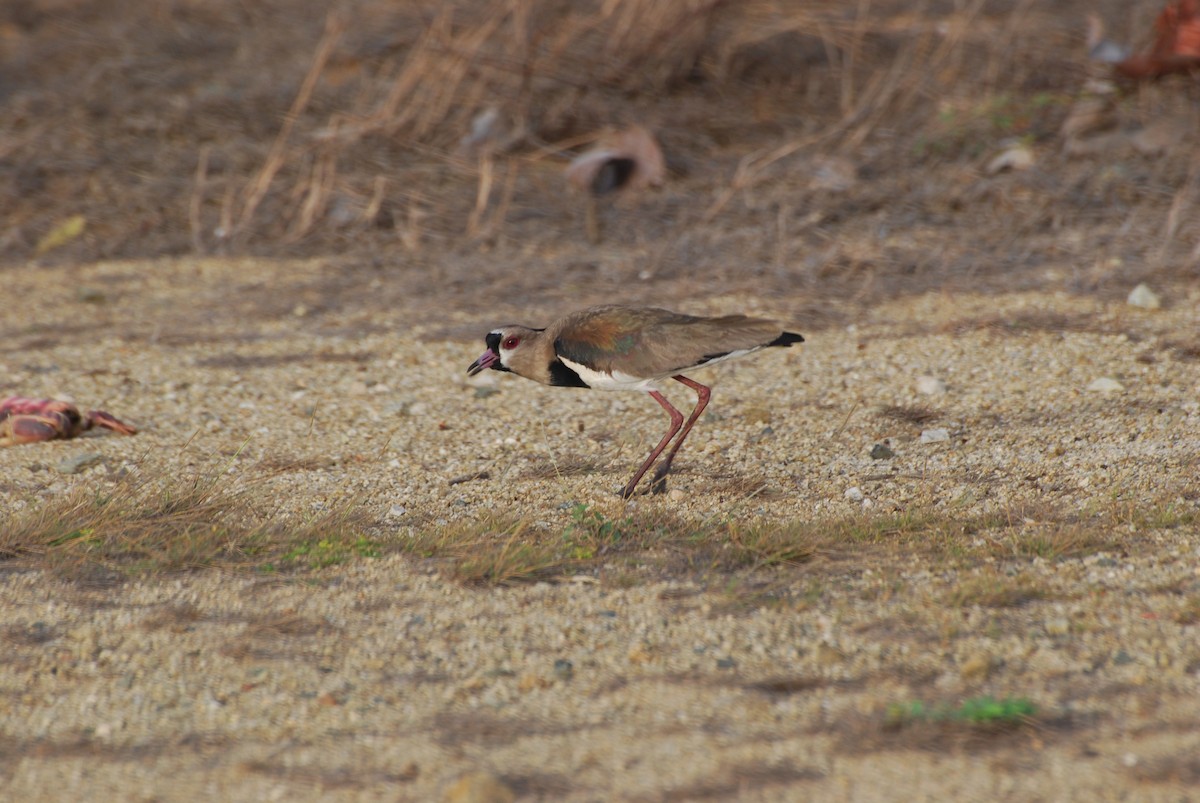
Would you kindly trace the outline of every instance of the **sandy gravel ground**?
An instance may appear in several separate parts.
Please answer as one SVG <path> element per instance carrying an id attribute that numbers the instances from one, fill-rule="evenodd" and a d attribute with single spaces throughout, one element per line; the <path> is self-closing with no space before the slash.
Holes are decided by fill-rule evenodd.
<path id="1" fill-rule="evenodd" d="M 402 555 L 356 560 L 295 579 L 209 571 L 98 588 L 11 566 L 1 577 L 0 796 L 13 800 L 439 800 L 464 773 L 489 772 L 523 800 L 1190 800 L 1200 784 L 1200 628 L 1185 612 L 1200 596 L 1200 360 L 1200 291 L 1163 289 L 1162 311 L 1051 293 L 987 297 L 927 295 L 853 313 L 849 327 L 795 321 L 810 343 L 717 369 L 713 406 L 678 459 L 670 495 L 632 501 L 696 518 L 781 521 L 959 511 L 1081 516 L 1122 505 L 1129 518 L 1109 526 L 1110 547 L 1067 558 L 1006 557 L 933 565 L 881 547 L 839 551 L 772 574 L 773 601 L 754 604 L 739 578 L 691 573 L 624 583 L 602 573 L 504 589 L 467 588 Z M 167 478 L 227 465 L 232 477 L 255 475 L 264 508 L 286 520 L 353 498 L 382 522 L 380 538 L 397 539 L 498 510 L 562 529 L 578 502 L 619 517 L 619 488 L 665 422 L 649 398 L 551 389 L 498 373 L 470 383 L 463 373 L 495 320 L 451 309 L 324 309 L 302 299 L 265 315 L 239 303 L 240 292 L 333 271 L 320 263 L 187 261 L 9 272 L 4 326 L 0 394 L 69 395 L 142 426 L 136 438 L 105 436 L 0 450 L 0 491 L 11 513 L 80 485 L 102 488 L 123 472 Z M 889 704 L 983 696 L 1031 698 L 1043 713 L 1036 727 L 983 736 L 934 727 L 891 732 L 883 725 Z M 1045 593 L 1009 606 L 963 603 L 955 591 L 977 576 L 1018 578 Z M 793 315 L 800 305 L 712 297 L 682 309 Z M 929 406 L 938 416 L 918 426 L 878 414 L 883 405 Z M 53 469 L 64 458 L 89 451 L 104 459 L 77 475 Z M 923 375 L 942 381 L 946 392 L 928 396 L 917 389 Z M 870 448 L 886 441 L 896 456 L 874 461 Z M 451 479 L 484 470 L 489 479 L 450 485 Z M 930 429 L 944 429 L 948 440 L 921 442 Z M 582 475 L 553 467 L 596 464 Z"/>

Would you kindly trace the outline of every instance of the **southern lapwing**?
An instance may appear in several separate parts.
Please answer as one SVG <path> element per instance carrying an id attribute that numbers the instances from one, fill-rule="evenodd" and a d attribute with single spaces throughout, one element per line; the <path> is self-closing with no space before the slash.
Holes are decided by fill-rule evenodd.
<path id="1" fill-rule="evenodd" d="M 470 376 L 488 368 L 510 372 L 552 386 L 648 392 L 667 412 L 671 420 L 669 429 L 620 494 L 629 499 L 641 478 L 677 434 L 678 438 L 653 476 L 650 490 L 660 493 L 674 457 L 710 399 L 710 388 L 683 376 L 682 372 L 710 365 L 770 347 L 786 347 L 804 340 L 801 335 L 787 331 L 775 321 L 744 316 L 698 317 L 656 308 L 604 305 L 569 314 L 541 330 L 519 325 L 501 326 L 485 336 L 488 350 L 467 368 Z M 683 415 L 660 393 L 661 383 L 670 377 L 697 392 L 697 403 L 685 423 Z"/>

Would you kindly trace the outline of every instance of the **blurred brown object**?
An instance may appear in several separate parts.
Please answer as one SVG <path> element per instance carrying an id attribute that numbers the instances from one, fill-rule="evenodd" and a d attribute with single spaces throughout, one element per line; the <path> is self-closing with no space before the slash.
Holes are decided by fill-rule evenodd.
<path id="1" fill-rule="evenodd" d="M 665 178 L 665 161 L 661 148 L 649 130 L 639 124 L 622 130 L 601 134 L 594 147 L 572 160 L 565 170 L 566 179 L 577 190 L 599 196 L 618 190 L 634 190 L 660 185 Z"/>
<path id="2" fill-rule="evenodd" d="M 1117 74 L 1134 79 L 1144 80 L 1155 79 L 1168 74 L 1200 72 L 1200 0 L 1173 0 L 1160 13 L 1155 22 L 1156 38 L 1148 53 L 1129 57 L 1114 63 L 1114 68 Z"/>
<path id="3" fill-rule="evenodd" d="M 103 410 L 93 410 L 84 414 L 71 402 L 52 399 L 35 399 L 15 396 L 0 400 L 0 447 L 59 439 L 71 439 L 94 427 L 102 427 L 126 435 L 136 434 L 137 429 L 119 420 Z"/>

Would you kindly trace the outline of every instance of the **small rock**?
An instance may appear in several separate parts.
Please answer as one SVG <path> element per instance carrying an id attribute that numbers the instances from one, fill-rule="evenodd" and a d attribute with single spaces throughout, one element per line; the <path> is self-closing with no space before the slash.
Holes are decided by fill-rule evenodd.
<path id="1" fill-rule="evenodd" d="M 554 664 L 554 674 L 559 680 L 568 681 L 572 679 L 573 675 L 573 664 L 570 660 L 564 659 L 557 659 Z"/>
<path id="2" fill-rule="evenodd" d="M 749 438 L 749 442 L 755 444 L 759 443 L 765 440 L 769 440 L 773 435 L 774 431 L 772 427 L 768 425 L 763 427 L 759 433 Z"/>
<path id="3" fill-rule="evenodd" d="M 79 473 L 88 468 L 100 463 L 103 459 L 103 455 L 95 453 L 84 453 L 61 460 L 55 467 L 58 472 L 69 475 Z"/>
<path id="4" fill-rule="evenodd" d="M 924 395 L 941 395 L 947 393 L 947 387 L 944 381 L 936 377 L 927 375 L 922 375 L 917 378 L 916 383 L 916 388 L 918 392 Z"/>
<path id="5" fill-rule="evenodd" d="M 920 438 L 920 443 L 932 443 L 949 441 L 950 437 L 948 430 L 941 427 L 922 431 Z"/>
<path id="6" fill-rule="evenodd" d="M 98 304 L 104 304 L 107 300 L 105 295 L 100 289 L 89 287 L 82 287 L 77 290 L 77 296 L 78 300 L 85 303 Z"/>
<path id="7" fill-rule="evenodd" d="M 842 651 L 826 643 L 822 642 L 816 649 L 815 657 L 818 665 L 823 668 L 829 668 L 841 664 L 846 658 L 846 654 Z"/>
<path id="8" fill-rule="evenodd" d="M 861 489 L 855 486 L 856 487 L 847 488 L 843 495 L 847 500 L 855 502 L 860 502 L 864 499 L 864 495 Z"/>
<path id="9" fill-rule="evenodd" d="M 963 663 L 960 669 L 960 673 L 963 679 L 968 680 L 979 680 L 984 679 L 989 675 L 992 668 L 992 660 L 990 656 L 984 653 L 976 653 L 967 658 Z"/>
<path id="10" fill-rule="evenodd" d="M 499 388 L 492 386 L 478 386 L 474 388 L 474 397 L 477 399 L 484 399 L 500 393 Z"/>
<path id="11" fill-rule="evenodd" d="M 687 494 L 683 491 L 677 488 L 669 491 L 668 495 L 668 499 L 672 502 L 678 503 L 683 501 L 687 498 Z"/>
<path id="12" fill-rule="evenodd" d="M 895 455 L 894 451 L 887 445 L 883 443 L 876 443 L 872 448 L 870 452 L 870 457 L 875 460 L 887 460 L 893 458 Z"/>
<path id="13" fill-rule="evenodd" d="M 1087 391 L 1108 393 L 1113 392 L 1121 392 L 1125 390 L 1124 386 L 1120 382 L 1113 378 L 1109 377 L 1102 377 L 1094 380 L 1087 387 Z"/>
<path id="14" fill-rule="evenodd" d="M 531 673 L 527 673 L 519 678 L 517 684 L 518 691 L 525 693 L 547 688 L 551 685 L 551 681 L 539 675 Z"/>
<path id="15" fill-rule="evenodd" d="M 745 409 L 743 415 L 744 419 L 749 423 L 768 424 L 771 422 L 772 418 L 771 410 L 764 406 L 752 406 Z"/>
<path id="16" fill-rule="evenodd" d="M 447 789 L 443 797 L 444 803 L 514 803 L 516 796 L 515 792 L 496 776 L 486 772 L 475 772 L 462 777 L 453 785 Z"/>
<path id="17" fill-rule="evenodd" d="M 403 517 L 407 512 L 405 507 L 401 505 L 392 505 L 388 511 L 388 517 L 395 518 Z"/>
<path id="18" fill-rule="evenodd" d="M 731 669 L 736 668 L 737 664 L 733 658 L 725 657 L 717 660 L 716 663 L 717 668 L 722 669 Z"/>
<path id="19" fill-rule="evenodd" d="M 1130 293 L 1127 299 L 1129 305 L 1146 309 L 1159 309 L 1161 306 L 1161 299 L 1149 286 L 1144 283 L 1139 283 Z"/>
<path id="20" fill-rule="evenodd" d="M 1070 621 L 1065 617 L 1057 617 L 1046 621 L 1045 628 L 1047 634 L 1053 636 L 1063 636 L 1068 634 L 1070 630 Z"/>

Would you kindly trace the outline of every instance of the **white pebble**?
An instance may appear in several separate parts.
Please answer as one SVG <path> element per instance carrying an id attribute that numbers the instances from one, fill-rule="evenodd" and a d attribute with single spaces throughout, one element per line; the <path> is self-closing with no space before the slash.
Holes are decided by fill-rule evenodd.
<path id="1" fill-rule="evenodd" d="M 928 375 L 921 375 L 916 380 L 916 388 L 918 392 L 924 395 L 941 395 L 947 393 L 947 387 L 944 381 L 936 377 Z"/>
<path id="2" fill-rule="evenodd" d="M 1129 305 L 1146 309 L 1159 309 L 1161 306 L 1161 300 L 1159 296 L 1144 283 L 1139 283 L 1130 293 L 1127 299 Z"/>
<path id="3" fill-rule="evenodd" d="M 1125 390 L 1124 386 L 1118 381 L 1110 377 L 1101 377 L 1094 380 L 1088 385 L 1087 390 L 1095 392 L 1120 392 Z"/>
<path id="4" fill-rule="evenodd" d="M 935 428 L 922 431 L 920 438 L 920 443 L 931 443 L 949 441 L 950 437 L 948 430 L 941 428 Z"/>
<path id="5" fill-rule="evenodd" d="M 864 495 L 861 489 L 855 486 L 847 489 L 844 493 L 845 498 L 850 501 L 859 502 L 864 499 Z"/>

